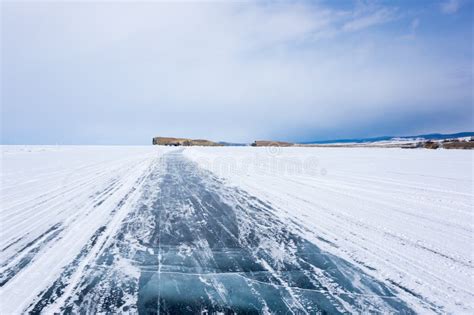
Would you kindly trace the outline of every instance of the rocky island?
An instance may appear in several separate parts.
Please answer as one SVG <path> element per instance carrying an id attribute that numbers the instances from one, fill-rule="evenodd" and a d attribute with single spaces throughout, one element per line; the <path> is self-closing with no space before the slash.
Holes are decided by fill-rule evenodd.
<path id="1" fill-rule="evenodd" d="M 152 141 L 153 145 L 178 146 L 221 146 L 223 145 L 209 140 L 201 139 L 192 139 L 184 138 L 164 137 L 154 137 Z"/>

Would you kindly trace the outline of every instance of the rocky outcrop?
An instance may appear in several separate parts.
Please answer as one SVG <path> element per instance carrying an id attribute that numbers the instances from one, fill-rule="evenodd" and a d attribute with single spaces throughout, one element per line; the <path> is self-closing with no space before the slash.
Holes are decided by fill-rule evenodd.
<path id="1" fill-rule="evenodd" d="M 458 140 L 446 140 L 441 143 L 442 147 L 442 148 L 449 149 L 474 149 L 474 141 L 471 137 L 471 139 L 467 141 L 467 140 L 462 141 Z"/>
<path id="2" fill-rule="evenodd" d="M 203 139 L 191 139 L 183 138 L 163 137 L 154 137 L 153 140 L 153 145 L 179 146 L 221 146 L 221 144 L 211 141 Z"/>
<path id="3" fill-rule="evenodd" d="M 427 149 L 438 149 L 440 146 L 439 142 L 430 141 L 426 141 L 425 143 L 424 141 L 423 147 Z"/>
<path id="4" fill-rule="evenodd" d="M 474 149 L 474 141 L 472 138 L 468 140 L 452 139 L 448 139 L 441 141 L 427 141 L 423 143 L 423 147 L 429 149 L 436 149 L 440 148 L 447 149 Z"/>

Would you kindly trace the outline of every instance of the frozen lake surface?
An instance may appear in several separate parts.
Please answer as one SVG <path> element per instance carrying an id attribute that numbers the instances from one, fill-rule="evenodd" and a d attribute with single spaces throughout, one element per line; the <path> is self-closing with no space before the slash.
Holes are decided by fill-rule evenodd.
<path id="1" fill-rule="evenodd" d="M 344 313 L 348 312 L 413 313 L 468 313 L 474 311 L 473 268 L 473 156 L 471 151 L 376 149 L 261 148 L 241 147 L 205 148 L 39 146 L 2 146 L 2 160 L 0 266 L 0 313 L 68 313 L 123 312 L 149 314 L 216 313 Z"/>

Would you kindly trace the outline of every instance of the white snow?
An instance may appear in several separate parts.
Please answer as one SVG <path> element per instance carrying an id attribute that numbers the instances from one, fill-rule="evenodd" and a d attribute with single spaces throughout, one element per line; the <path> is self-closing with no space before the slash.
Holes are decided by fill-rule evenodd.
<path id="1" fill-rule="evenodd" d="M 474 313 L 474 292 L 473 151 L 457 150 L 414 150 L 367 148 L 317 148 L 189 147 L 183 154 L 225 181 L 272 205 L 277 215 L 298 233 L 315 242 L 320 248 L 357 265 L 367 273 L 399 291 L 402 298 L 419 312 Z M 49 286 L 74 259 L 101 226 L 106 230 L 98 236 L 98 242 L 105 244 L 127 215 L 132 204 L 137 202 L 143 180 L 161 155 L 173 149 L 164 147 L 36 146 L 1 146 L 0 227 L 0 273 L 7 274 L 32 254 L 32 260 L 0 288 L 0 314 L 19 313 L 31 305 L 42 291 Z M 81 271 L 97 254 L 95 248 L 82 258 L 66 289 L 72 291 Z M 292 255 L 275 247 L 275 256 Z M 59 311 L 54 304 L 48 311 Z M 55 232 L 59 236 L 48 239 Z M 182 255 L 189 249 L 183 248 Z"/>
<path id="2" fill-rule="evenodd" d="M 39 252 L 34 256 L 33 260 L 0 289 L 0 314 L 21 313 L 37 296 L 43 290 L 56 279 L 66 265 L 73 261 L 97 229 L 106 225 L 106 231 L 100 236 L 105 239 L 117 226 L 128 212 L 127 203 L 131 202 L 138 193 L 133 187 L 138 187 L 151 163 L 155 162 L 157 157 L 169 149 L 153 147 L 47 146 L 1 146 L 2 156 L 0 214 L 1 229 L 0 240 L 0 272 L 4 272 L 20 263 L 26 255 L 31 255 L 31 251 L 22 251 L 23 247 L 38 248 Z M 60 236 L 45 246 L 41 246 L 44 239 L 43 233 L 55 225 L 59 225 Z M 87 264 L 88 256 L 81 261 L 81 269 Z M 72 283 L 80 279 L 71 279 Z M 113 210 L 118 212 L 111 216 Z"/>
<path id="3" fill-rule="evenodd" d="M 270 203 L 290 225 L 295 220 L 307 229 L 303 233 L 312 238 L 323 249 L 357 264 L 368 273 L 387 283 L 393 283 L 406 289 L 398 289 L 404 297 L 415 309 L 424 312 L 431 309 L 439 312 L 474 313 L 474 283 L 473 260 L 474 251 L 473 200 L 473 151 L 381 149 L 373 148 L 280 148 L 229 147 L 225 148 L 186 148 L 185 155 L 194 160 L 201 166 L 224 178 L 228 184 L 237 186 Z"/>

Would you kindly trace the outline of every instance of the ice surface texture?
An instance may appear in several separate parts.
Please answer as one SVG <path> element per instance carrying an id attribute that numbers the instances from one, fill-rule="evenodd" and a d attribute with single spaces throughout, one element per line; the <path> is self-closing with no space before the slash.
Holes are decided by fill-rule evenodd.
<path id="1" fill-rule="evenodd" d="M 32 148 L 26 154 L 17 148 L 3 147 L 6 167 L 2 190 L 2 224 L 0 284 L 1 313 L 67 313 L 126 312 L 148 314 L 161 313 L 165 314 L 213 312 L 262 313 L 352 313 L 370 312 L 387 313 L 442 312 L 446 306 L 437 304 L 434 297 L 423 295 L 388 273 L 386 277 L 380 274 L 377 256 L 366 259 L 343 254 L 352 248 L 343 241 L 315 228 L 317 220 L 328 220 L 323 216 L 315 216 L 302 220 L 301 211 L 305 210 L 297 200 L 291 201 L 292 181 L 313 179 L 313 184 L 322 178 L 295 175 L 289 176 L 275 172 L 265 172 L 222 174 L 205 166 L 198 158 L 232 152 L 232 148 L 211 149 L 119 148 Z M 60 156 L 56 162 L 32 163 L 32 170 L 22 172 L 20 160 L 29 154 L 44 162 L 46 156 Z M 280 190 L 280 200 L 270 194 L 284 187 L 278 179 L 272 182 L 280 187 L 271 188 L 264 177 L 278 177 L 286 182 L 287 197 Z M 461 258 L 428 251 L 434 255 L 443 255 L 440 261 L 449 261 L 456 268 Z M 359 232 L 357 228 L 346 223 L 347 232 Z M 351 177 L 347 176 L 345 181 L 340 181 L 343 192 Z M 459 309 L 468 309 L 469 301 L 459 304 Z M 250 178 L 235 186 L 235 178 Z M 299 198 L 311 198 L 302 189 Z M 407 266 L 393 266 L 394 270 L 407 270 Z M 472 270 L 471 262 L 465 262 L 465 270 Z M 260 185 L 257 190 L 250 183 L 256 180 Z M 388 229 L 386 240 L 392 240 Z M 313 189 L 328 189 L 323 185 Z M 332 183 L 329 174 L 326 183 Z M 241 148 L 250 152 L 254 148 Z M 313 204 L 315 215 L 319 211 Z"/>

